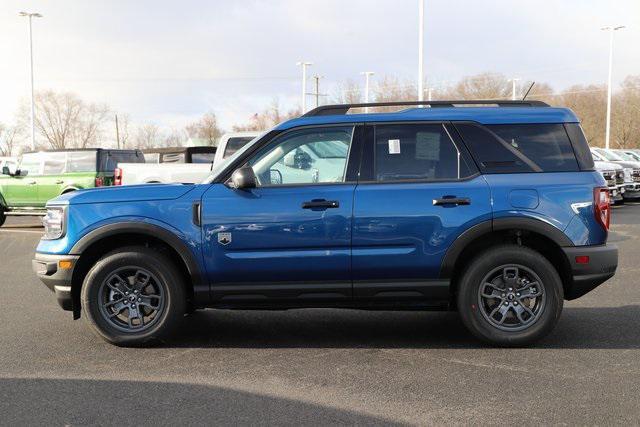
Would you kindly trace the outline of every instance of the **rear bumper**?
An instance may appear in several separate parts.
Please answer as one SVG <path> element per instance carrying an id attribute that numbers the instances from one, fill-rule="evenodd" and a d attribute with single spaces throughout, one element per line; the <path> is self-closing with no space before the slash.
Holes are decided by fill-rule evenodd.
<path id="1" fill-rule="evenodd" d="M 73 309 L 72 304 L 72 297 L 71 290 L 73 271 L 79 256 L 67 255 L 55 255 L 36 253 L 35 259 L 32 260 L 32 268 L 38 277 L 49 289 L 55 293 L 59 305 L 65 310 L 71 311 Z M 71 268 L 64 269 L 59 267 L 59 261 L 72 261 Z"/>
<path id="2" fill-rule="evenodd" d="M 579 298 L 614 276 L 618 263 L 618 250 L 617 246 L 610 244 L 595 246 L 588 246 L 566 247 L 562 248 L 570 264 L 573 279 L 571 287 L 565 292 L 565 298 L 569 300 Z M 578 263 L 575 257 L 585 257 L 589 257 L 587 263 Z"/>

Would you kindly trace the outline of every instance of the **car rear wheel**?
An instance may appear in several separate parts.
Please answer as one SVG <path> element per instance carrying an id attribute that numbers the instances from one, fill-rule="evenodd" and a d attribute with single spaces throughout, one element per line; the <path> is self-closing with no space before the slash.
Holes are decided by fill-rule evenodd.
<path id="1" fill-rule="evenodd" d="M 458 306 L 463 322 L 472 333 L 483 341 L 500 346 L 523 346 L 531 344 L 549 333 L 557 323 L 563 307 L 563 289 L 561 279 L 552 264 L 538 252 L 522 246 L 506 245 L 487 250 L 473 260 L 462 275 L 458 289 Z"/>
<path id="2" fill-rule="evenodd" d="M 132 247 L 122 249 L 106 255 L 97 262 L 87 275 L 82 286 L 81 299 L 84 314 L 93 328 L 102 338 L 111 343 L 122 346 L 142 346 L 156 342 L 165 338 L 179 325 L 186 311 L 186 297 L 184 280 L 170 259 L 158 252 L 145 247 Z"/>

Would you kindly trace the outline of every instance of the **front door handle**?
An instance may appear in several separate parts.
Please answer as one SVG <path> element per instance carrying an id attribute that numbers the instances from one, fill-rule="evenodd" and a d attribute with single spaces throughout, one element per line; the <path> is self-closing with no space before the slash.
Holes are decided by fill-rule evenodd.
<path id="1" fill-rule="evenodd" d="M 30 181 L 26 183 L 29 185 L 34 185 L 38 182 L 34 181 Z"/>
<path id="2" fill-rule="evenodd" d="M 321 210 L 331 208 L 339 208 L 339 202 L 334 200 L 330 201 L 323 199 L 313 199 L 313 200 L 302 203 L 302 208 L 304 209 Z"/>
<path id="3" fill-rule="evenodd" d="M 460 198 L 453 196 L 444 196 L 438 199 L 433 199 L 433 206 L 459 205 L 471 205 L 471 199 L 464 197 Z"/>
<path id="4" fill-rule="evenodd" d="M 57 184 L 64 184 L 64 181 L 62 180 L 58 180 L 54 182 Z"/>

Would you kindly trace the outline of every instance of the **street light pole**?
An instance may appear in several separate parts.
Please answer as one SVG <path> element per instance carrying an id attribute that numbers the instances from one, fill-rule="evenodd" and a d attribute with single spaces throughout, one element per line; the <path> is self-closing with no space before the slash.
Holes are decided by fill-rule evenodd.
<path id="1" fill-rule="evenodd" d="M 424 98 L 424 33 L 424 0 L 419 0 L 419 22 L 418 65 L 418 100 L 423 102 Z"/>
<path id="2" fill-rule="evenodd" d="M 512 82 L 512 100 L 516 100 L 517 99 L 516 94 L 516 83 L 521 79 L 517 78 L 511 78 L 513 79 L 508 80 Z"/>
<path id="3" fill-rule="evenodd" d="M 611 32 L 610 33 L 609 60 L 608 69 L 607 97 L 606 125 L 605 144 L 605 148 L 608 149 L 610 148 L 610 132 L 611 110 L 612 88 L 612 74 L 613 54 L 613 50 L 614 32 L 621 29 L 625 28 L 625 26 L 607 26 L 600 29 L 602 30 Z"/>
<path id="4" fill-rule="evenodd" d="M 313 64 L 309 62 L 299 61 L 297 65 L 302 67 L 302 89 L 301 96 L 302 94 L 301 102 L 302 114 L 306 113 L 306 97 L 307 93 L 306 88 L 306 81 L 307 79 L 306 74 L 306 70 L 307 66 L 313 65 Z"/>
<path id="5" fill-rule="evenodd" d="M 35 139 L 35 111 L 34 88 L 33 56 L 32 29 L 32 18 L 34 17 L 38 18 L 43 16 L 38 13 L 23 12 L 19 12 L 19 16 L 28 17 L 29 42 L 30 56 L 30 79 L 31 101 L 31 146 L 32 150 L 36 150 Z"/>
<path id="6" fill-rule="evenodd" d="M 366 72 L 361 72 L 360 74 L 365 76 L 365 98 L 364 102 L 369 104 L 369 94 L 370 80 L 370 76 L 376 74 L 372 71 L 364 71 Z M 365 107 L 365 113 L 369 113 L 369 107 Z"/>

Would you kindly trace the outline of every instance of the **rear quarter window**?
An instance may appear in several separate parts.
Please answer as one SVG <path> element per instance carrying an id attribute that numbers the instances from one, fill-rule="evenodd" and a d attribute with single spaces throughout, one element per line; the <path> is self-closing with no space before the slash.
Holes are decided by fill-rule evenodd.
<path id="1" fill-rule="evenodd" d="M 486 173 L 556 172 L 575 171 L 580 170 L 571 142 L 563 124 L 525 124 L 491 125 L 484 126 L 464 123 L 455 125 L 482 171 Z"/>

